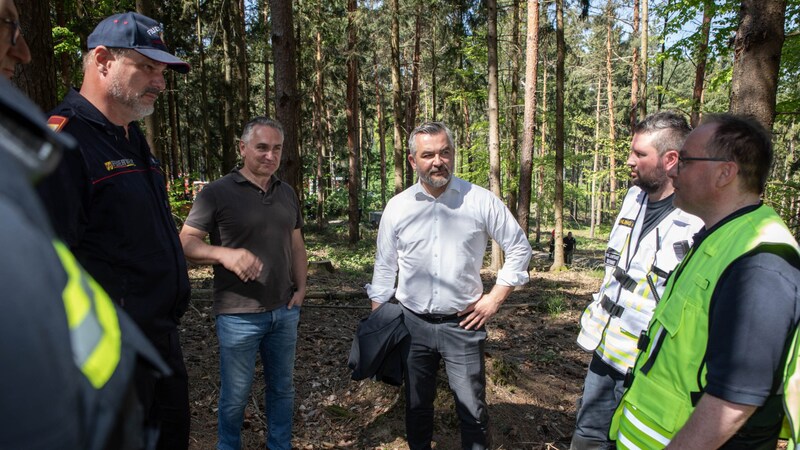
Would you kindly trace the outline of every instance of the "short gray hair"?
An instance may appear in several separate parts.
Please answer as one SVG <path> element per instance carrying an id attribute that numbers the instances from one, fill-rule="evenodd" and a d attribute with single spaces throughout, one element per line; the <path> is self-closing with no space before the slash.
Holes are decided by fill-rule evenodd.
<path id="1" fill-rule="evenodd" d="M 253 131 L 256 126 L 264 126 L 272 128 L 276 130 L 280 133 L 282 140 L 284 137 L 284 130 L 282 124 L 276 120 L 263 116 L 258 116 L 245 123 L 240 140 L 247 143 L 250 139 Z"/>
<path id="2" fill-rule="evenodd" d="M 455 151 L 455 146 L 451 130 L 442 122 L 426 122 L 415 128 L 410 134 L 408 140 L 409 154 L 413 156 L 416 152 L 416 144 L 415 139 L 418 134 L 435 135 L 443 132 L 447 135 L 448 144 L 453 151 Z"/>
<path id="3" fill-rule="evenodd" d="M 651 115 L 636 124 L 633 130 L 634 134 L 653 134 L 652 144 L 656 149 L 659 156 L 663 155 L 667 150 L 679 150 L 683 144 L 691 129 L 685 117 L 674 112 L 670 111 L 663 111 Z"/>

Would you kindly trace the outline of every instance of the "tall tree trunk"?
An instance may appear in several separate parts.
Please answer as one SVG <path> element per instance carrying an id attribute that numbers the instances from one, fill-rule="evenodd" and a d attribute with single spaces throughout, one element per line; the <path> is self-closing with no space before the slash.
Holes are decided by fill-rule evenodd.
<path id="1" fill-rule="evenodd" d="M 664 78 L 665 64 L 666 58 L 662 58 L 659 64 L 659 70 L 658 87 L 663 89 L 664 83 Z M 665 90 L 660 88 L 656 96 L 657 102 L 657 110 L 661 109 L 663 104 L 664 94 Z M 663 28 L 661 29 L 666 29 L 669 23 L 669 15 L 665 13 L 664 17 Z M 661 52 L 663 55 L 666 51 L 666 40 L 661 40 Z M 668 10 L 672 3 L 672 0 L 667 0 L 665 8 L 666 7 Z"/>
<path id="2" fill-rule="evenodd" d="M 326 223 L 324 215 L 324 208 L 326 188 L 325 177 L 325 162 L 324 158 L 325 148 L 325 144 L 323 126 L 323 100 L 324 84 L 322 50 L 322 36 L 321 32 L 322 22 L 322 16 L 318 14 L 320 18 L 320 22 L 316 24 L 317 28 L 315 35 L 315 82 L 313 94 L 314 105 L 313 114 L 313 121 L 314 137 L 316 149 L 316 175 L 315 179 L 317 199 L 316 204 L 316 216 L 318 226 L 323 227 Z M 318 0 L 317 7 L 317 11 L 320 12 L 322 0 Z"/>
<path id="3" fill-rule="evenodd" d="M 19 20 L 24 31 L 24 38 L 30 50 L 32 59 L 30 63 L 26 65 L 18 64 L 14 80 L 18 87 L 44 111 L 50 111 L 58 104 L 55 65 L 49 3 L 47 0 L 20 0 L 15 3 L 18 8 Z"/>
<path id="4" fill-rule="evenodd" d="M 224 69 L 223 90 L 223 101 L 224 119 L 222 157 L 222 173 L 229 173 L 236 165 L 238 149 L 236 138 L 237 130 L 235 115 L 238 111 L 234 78 L 236 73 L 235 60 L 235 47 L 231 21 L 231 14 L 221 13 L 222 24 L 223 64 Z M 230 3 L 238 0 L 223 0 L 223 11 L 229 11 Z"/>
<path id="5" fill-rule="evenodd" d="M 163 161 L 165 157 L 163 150 L 162 142 L 160 138 L 162 121 L 161 117 L 160 108 L 156 107 L 152 115 L 144 117 L 146 139 L 151 151 L 156 158 Z M 157 18 L 156 11 L 152 0 L 136 0 L 136 11 L 139 13 L 149 17 Z"/>
<path id="6" fill-rule="evenodd" d="M 431 28 L 430 64 L 431 62 L 431 97 L 432 108 L 431 121 L 437 121 L 437 74 L 438 62 L 436 42 L 436 25 Z"/>
<path id="7" fill-rule="evenodd" d="M 532 166 L 534 149 L 537 99 L 536 97 L 538 70 L 538 59 L 539 43 L 538 39 L 539 25 L 539 0 L 530 0 L 527 5 L 526 57 L 523 129 L 523 145 L 520 160 L 520 170 L 519 195 L 517 209 L 517 220 L 524 232 L 528 235 L 530 214 L 532 171 Z"/>
<path id="8" fill-rule="evenodd" d="M 489 160 L 490 164 L 489 177 L 490 190 L 502 200 L 500 156 L 498 104 L 497 44 L 497 0 L 487 0 L 488 18 L 488 95 L 489 143 Z M 502 252 L 497 242 L 493 240 L 492 245 L 491 270 L 498 271 L 502 263 Z"/>
<path id="9" fill-rule="evenodd" d="M 417 117 L 419 98 L 419 87 L 421 48 L 420 44 L 421 38 L 421 12 L 418 7 L 415 18 L 415 26 L 414 49 L 412 60 L 412 66 L 411 89 L 408 95 L 409 100 L 406 106 L 405 124 L 407 133 L 414 129 Z M 413 182 L 413 177 L 408 178 L 409 184 Z"/>
<path id="10" fill-rule="evenodd" d="M 700 41 L 698 45 L 696 66 L 691 111 L 691 126 L 696 127 L 699 122 L 703 96 L 705 71 L 707 59 L 707 52 L 710 33 L 710 27 L 711 21 L 715 13 L 715 6 L 713 0 L 704 0 L 704 7 L 701 31 Z"/>
<path id="11" fill-rule="evenodd" d="M 300 159 L 298 133 L 298 121 L 300 102 L 300 97 L 297 90 L 296 56 L 292 2 L 277 0 L 270 0 L 270 7 L 272 14 L 272 43 L 275 67 L 281 67 L 275 73 L 276 117 L 282 124 L 285 130 L 281 165 L 279 172 L 279 176 L 293 187 L 299 196 L 302 195 L 302 163 Z"/>
<path id="12" fill-rule="evenodd" d="M 556 16 L 557 28 L 556 32 L 557 48 L 556 79 L 556 125 L 555 148 L 555 194 L 554 199 L 555 233 L 555 244 L 553 265 L 550 270 L 560 270 L 564 265 L 563 234 L 564 179 L 563 181 L 564 163 L 564 92 L 565 70 L 564 66 L 565 56 L 563 9 L 563 0 L 556 0 Z"/>
<path id="13" fill-rule="evenodd" d="M 270 49 L 269 40 L 268 38 L 264 40 L 264 52 L 263 56 L 264 60 L 264 115 L 268 117 L 270 116 L 270 106 L 272 102 L 270 87 L 270 73 L 271 69 L 270 58 Z M 269 24 L 269 0 L 263 0 L 263 19 L 265 30 L 265 37 L 270 37 Z M 319 12 L 319 4 L 317 7 Z M 322 217 L 318 216 L 318 220 Z"/>
<path id="14" fill-rule="evenodd" d="M 199 125 L 201 129 L 201 139 L 202 151 L 204 162 L 204 172 L 206 180 L 213 180 L 214 168 L 217 164 L 212 164 L 212 155 L 217 154 L 211 150 L 210 124 L 208 112 L 208 108 L 199 108 L 201 113 L 201 122 Z M 203 105 L 208 105 L 207 86 L 207 74 L 206 69 L 204 35 L 202 31 L 200 0 L 196 0 L 195 4 L 196 12 L 196 29 L 197 43 L 199 55 L 199 67 L 201 88 L 200 97 Z"/>
<path id="15" fill-rule="evenodd" d="M 541 145 L 539 153 L 539 158 L 537 180 L 537 191 L 536 210 L 537 214 L 536 227 L 536 242 L 541 242 L 541 228 L 543 224 L 544 214 L 543 210 L 544 192 L 545 176 L 546 174 L 544 162 L 547 154 L 547 135 L 548 115 L 547 92 L 548 66 L 546 52 L 543 52 L 544 57 L 543 66 L 542 101 L 541 134 Z"/>
<path id="16" fill-rule="evenodd" d="M 770 131 L 774 122 L 779 67 L 784 36 L 784 27 L 786 7 L 786 0 L 742 0 L 739 19 L 739 24 L 734 43 L 734 60 L 730 108 L 731 113 L 751 115 Z"/>
<path id="17" fill-rule="evenodd" d="M 643 120 L 647 115 L 647 95 L 648 73 L 648 50 L 649 28 L 649 0 L 641 0 L 641 25 L 642 29 L 640 43 L 641 52 L 640 53 L 641 60 L 640 79 L 640 92 L 638 105 L 639 115 L 639 120 Z"/>
<path id="18" fill-rule="evenodd" d="M 237 97 L 238 115 L 238 122 L 243 123 L 250 119 L 249 108 L 249 79 L 247 46 L 245 40 L 245 23 L 244 0 L 232 0 L 231 4 L 234 8 L 231 12 L 234 16 L 235 33 L 234 34 L 234 41 L 236 48 L 236 77 L 234 81 L 234 86 Z"/>
<path id="19" fill-rule="evenodd" d="M 406 161 L 404 149 L 402 126 L 402 81 L 400 71 L 400 53 L 399 8 L 398 0 L 391 0 L 391 73 L 393 97 L 393 115 L 394 119 L 393 130 L 394 174 L 394 188 L 395 194 L 400 193 L 404 187 L 403 178 L 404 168 Z"/>
<path id="20" fill-rule="evenodd" d="M 167 98 L 168 102 L 168 109 L 170 129 L 170 158 L 172 162 L 171 169 L 172 180 L 179 180 L 182 171 L 181 164 L 182 159 L 180 155 L 180 146 L 178 132 L 178 120 L 177 103 L 175 98 L 176 84 L 174 71 L 169 71 L 173 73 L 167 74 L 168 86 Z"/>
<path id="21" fill-rule="evenodd" d="M 634 45 L 632 47 L 632 71 L 631 92 L 631 96 L 629 116 L 629 125 L 631 134 L 633 134 L 634 127 L 638 121 L 639 68 L 639 48 Z M 633 32 L 632 39 L 635 43 L 636 38 L 640 37 L 639 34 L 639 0 L 633 0 Z"/>
<path id="22" fill-rule="evenodd" d="M 597 178 L 599 170 L 600 150 L 600 120 L 601 102 L 602 80 L 598 77 L 597 86 L 595 121 L 594 148 L 592 176 L 591 179 L 591 201 L 590 224 L 590 238 L 594 239 L 595 235 L 596 227 L 600 225 L 596 219 L 597 211 L 599 208 L 599 203 L 597 185 Z"/>
<path id="23" fill-rule="evenodd" d="M 519 84 L 520 46 L 519 17 L 520 13 L 519 0 L 512 0 L 512 9 L 511 78 L 510 108 L 508 108 L 509 143 L 508 166 L 506 177 L 508 189 L 507 206 L 514 217 L 517 217 L 517 200 L 519 187 L 515 188 L 513 187 L 518 176 L 518 139 L 519 135 L 518 124 L 518 112 L 517 105 L 519 101 Z"/>
<path id="24" fill-rule="evenodd" d="M 349 243 L 355 243 L 360 239 L 359 232 L 360 213 L 359 206 L 360 170 L 360 160 L 358 100 L 358 57 L 356 49 L 357 41 L 357 32 L 355 23 L 357 10 L 357 0 L 347 0 L 348 20 L 347 29 L 348 39 L 347 66 L 346 109 L 348 140 L 349 166 L 348 193 L 348 217 Z"/>
<path id="25" fill-rule="evenodd" d="M 607 97 L 609 121 L 609 143 L 610 147 L 609 158 L 610 200 L 610 206 L 612 210 L 616 210 L 616 189 L 617 185 L 616 174 L 616 160 L 615 156 L 616 146 L 615 123 L 614 114 L 613 88 L 612 55 L 612 46 L 611 42 L 612 36 L 612 28 L 614 20 L 614 13 L 612 0 L 609 0 L 607 6 L 607 24 L 606 29 L 607 33 L 606 46 L 606 61 L 607 83 Z"/>
<path id="26" fill-rule="evenodd" d="M 382 94 L 380 86 L 377 53 L 373 53 L 373 65 L 375 86 L 377 125 L 377 129 L 379 138 L 380 160 L 380 184 L 381 208 L 384 208 L 386 204 L 386 191 L 387 187 L 386 170 L 386 156 L 385 133 L 383 110 L 383 105 Z"/>

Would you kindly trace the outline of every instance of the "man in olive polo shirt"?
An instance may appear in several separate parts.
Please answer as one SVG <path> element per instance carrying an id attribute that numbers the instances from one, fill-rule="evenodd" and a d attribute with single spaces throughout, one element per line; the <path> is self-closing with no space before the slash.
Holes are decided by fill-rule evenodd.
<path id="1" fill-rule="evenodd" d="M 298 322 L 306 288 L 307 256 L 301 232 L 302 222 L 300 207 L 294 190 L 274 175 L 280 164 L 283 136 L 282 125 L 265 117 L 256 117 L 246 124 L 241 137 L 240 150 L 243 166 L 204 188 L 198 196 L 180 234 L 184 251 L 190 262 L 214 265 L 214 310 L 220 349 L 220 375 L 221 383 L 218 416 L 218 449 L 240 449 L 244 410 L 249 398 L 254 371 L 256 353 L 260 353 L 266 382 L 265 407 L 268 425 L 267 447 L 274 450 L 290 450 L 294 395 L 293 374 Z M 210 245 L 203 241 L 210 234 Z"/>

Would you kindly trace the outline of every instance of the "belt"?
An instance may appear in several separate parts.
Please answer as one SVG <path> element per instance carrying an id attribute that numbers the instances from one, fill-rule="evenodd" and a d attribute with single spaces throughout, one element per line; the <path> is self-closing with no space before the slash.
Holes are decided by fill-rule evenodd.
<path id="1" fill-rule="evenodd" d="M 462 319 L 456 314 L 445 315 L 439 314 L 422 314 L 411 311 L 414 315 L 418 317 L 427 322 L 436 324 L 450 322 L 455 321 L 459 321 Z"/>

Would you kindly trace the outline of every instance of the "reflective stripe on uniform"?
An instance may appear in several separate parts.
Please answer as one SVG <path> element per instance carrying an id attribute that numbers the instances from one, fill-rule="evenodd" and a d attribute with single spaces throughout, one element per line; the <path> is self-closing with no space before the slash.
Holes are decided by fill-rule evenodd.
<path id="1" fill-rule="evenodd" d="M 95 389 L 100 389 L 111 377 L 119 364 L 121 349 L 121 334 L 115 309 L 111 300 L 101 286 L 84 271 L 64 244 L 54 240 L 53 245 L 67 274 L 67 282 L 62 294 L 69 329 L 74 362 Z"/>

